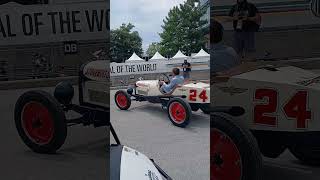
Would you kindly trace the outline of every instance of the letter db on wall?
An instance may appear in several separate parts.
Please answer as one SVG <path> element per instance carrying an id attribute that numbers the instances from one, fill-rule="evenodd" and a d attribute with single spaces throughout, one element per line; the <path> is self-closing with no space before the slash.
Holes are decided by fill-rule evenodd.
<path id="1" fill-rule="evenodd" d="M 64 42 L 64 53 L 67 54 L 74 54 L 78 52 L 78 43 L 75 41 L 68 41 Z"/>

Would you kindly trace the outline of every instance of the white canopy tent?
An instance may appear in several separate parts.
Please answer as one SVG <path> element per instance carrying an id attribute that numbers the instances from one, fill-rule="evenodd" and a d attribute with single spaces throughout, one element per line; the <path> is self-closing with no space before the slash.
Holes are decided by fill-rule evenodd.
<path id="1" fill-rule="evenodd" d="M 173 59 L 178 59 L 187 58 L 189 57 L 185 55 L 179 50 L 176 54 L 176 55 L 171 58 Z"/>
<path id="2" fill-rule="evenodd" d="M 166 58 L 162 56 L 159 52 L 154 53 L 156 54 L 149 60 L 165 60 Z"/>
<path id="3" fill-rule="evenodd" d="M 209 57 L 210 56 L 207 52 L 202 49 L 197 53 L 197 54 L 192 57 L 193 58 L 205 57 Z"/>
<path id="4" fill-rule="evenodd" d="M 124 62 L 143 62 L 146 61 L 141 58 L 134 52 L 131 57 L 127 60 Z"/>

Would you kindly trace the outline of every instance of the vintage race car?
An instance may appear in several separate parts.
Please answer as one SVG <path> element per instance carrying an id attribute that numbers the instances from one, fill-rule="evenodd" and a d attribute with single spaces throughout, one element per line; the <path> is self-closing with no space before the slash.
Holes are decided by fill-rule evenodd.
<path id="1" fill-rule="evenodd" d="M 226 76 L 217 76 L 212 78 L 212 105 L 211 112 L 211 169 L 212 179 L 227 180 L 231 179 L 236 180 L 257 180 L 261 179 L 261 172 L 262 162 L 261 154 L 270 158 L 276 158 L 287 149 L 298 159 L 305 163 L 313 164 L 320 163 L 320 120 L 319 102 L 320 94 L 320 75 L 306 70 L 291 66 L 273 67 L 275 66 L 259 66 L 246 67 L 242 66 L 237 68 Z"/>
<path id="2" fill-rule="evenodd" d="M 129 180 L 133 179 L 150 180 L 171 179 L 154 161 L 148 158 L 143 154 L 131 148 L 121 145 L 120 141 L 110 121 L 109 106 L 109 74 L 107 70 L 107 61 L 92 61 L 82 66 L 79 75 L 79 81 L 78 85 L 79 95 L 78 99 L 79 104 L 72 103 L 74 92 L 73 86 L 68 82 L 62 82 L 57 85 L 54 91 L 54 96 L 45 91 L 37 90 L 28 91 L 21 95 L 17 101 L 15 107 L 15 112 L 14 117 L 17 130 L 24 143 L 31 149 L 38 153 L 55 153 L 64 143 L 67 136 L 67 127 L 79 124 L 88 125 L 92 125 L 95 127 L 108 127 L 117 144 L 110 145 L 110 158 L 111 174 L 112 180 Z M 72 111 L 79 113 L 82 116 L 74 118 L 66 118 L 65 112 Z"/>
<path id="3" fill-rule="evenodd" d="M 141 102 L 142 101 L 147 101 L 151 103 L 158 103 L 162 104 L 162 107 L 167 109 L 169 120 L 175 125 L 179 127 L 185 127 L 189 124 L 192 111 L 197 111 L 200 109 L 205 113 L 209 113 L 210 101 L 210 87 L 209 83 L 201 82 L 187 82 L 181 85 L 176 86 L 171 92 L 165 94 L 160 90 L 160 86 L 159 81 L 164 81 L 168 83 L 170 78 L 167 75 L 163 74 L 159 77 L 159 80 L 142 80 L 138 81 L 133 85 L 128 87 L 127 91 L 120 90 L 115 93 L 114 99 L 116 104 L 119 109 L 123 110 L 127 110 L 131 105 L 132 100 Z"/>

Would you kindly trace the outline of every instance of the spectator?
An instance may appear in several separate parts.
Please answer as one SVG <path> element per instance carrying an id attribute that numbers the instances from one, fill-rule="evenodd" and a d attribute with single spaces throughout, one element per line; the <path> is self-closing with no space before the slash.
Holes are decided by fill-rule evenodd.
<path id="1" fill-rule="evenodd" d="M 255 52 L 255 32 L 258 31 L 261 23 L 261 17 L 258 10 L 254 4 L 247 2 L 247 0 L 237 0 L 237 2 L 231 9 L 229 13 L 229 18 L 228 16 L 227 21 L 231 21 L 233 22 L 234 34 L 234 47 L 239 56 L 243 58 L 243 59 L 251 53 Z"/>
<path id="2" fill-rule="evenodd" d="M 183 76 L 186 81 L 190 79 L 190 75 L 191 69 L 192 68 L 191 65 L 187 60 L 188 59 L 184 59 L 184 63 L 182 65 L 183 72 Z"/>
<path id="3" fill-rule="evenodd" d="M 223 26 L 218 22 L 214 20 L 212 20 L 210 26 L 211 24 L 210 31 L 210 43 L 211 47 L 210 56 L 210 68 L 212 73 L 215 74 L 220 73 L 218 72 L 226 71 L 236 66 L 240 65 L 240 61 L 238 56 L 234 49 L 231 47 L 224 45 L 223 40 Z"/>
<path id="4" fill-rule="evenodd" d="M 35 53 L 33 56 L 32 62 L 33 66 L 33 77 L 34 79 L 39 78 L 40 78 L 41 68 L 42 64 L 41 63 L 41 55 L 39 53 Z"/>

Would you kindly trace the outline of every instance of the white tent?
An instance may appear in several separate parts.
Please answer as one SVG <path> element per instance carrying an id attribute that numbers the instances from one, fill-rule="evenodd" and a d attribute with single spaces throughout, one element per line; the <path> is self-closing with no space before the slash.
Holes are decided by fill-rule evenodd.
<path id="1" fill-rule="evenodd" d="M 193 58 L 204 57 L 209 57 L 210 56 L 207 52 L 202 49 L 197 53 L 197 54 L 193 56 Z"/>
<path id="2" fill-rule="evenodd" d="M 131 57 L 127 60 L 125 61 L 128 62 L 140 62 L 145 61 L 143 59 L 139 57 L 136 53 L 133 53 Z"/>
<path id="3" fill-rule="evenodd" d="M 154 53 L 156 54 L 149 60 L 165 60 L 166 58 L 162 56 L 159 52 Z"/>
<path id="4" fill-rule="evenodd" d="M 174 59 L 179 59 L 183 58 L 187 58 L 189 57 L 185 55 L 179 50 L 174 57 L 171 58 Z"/>

